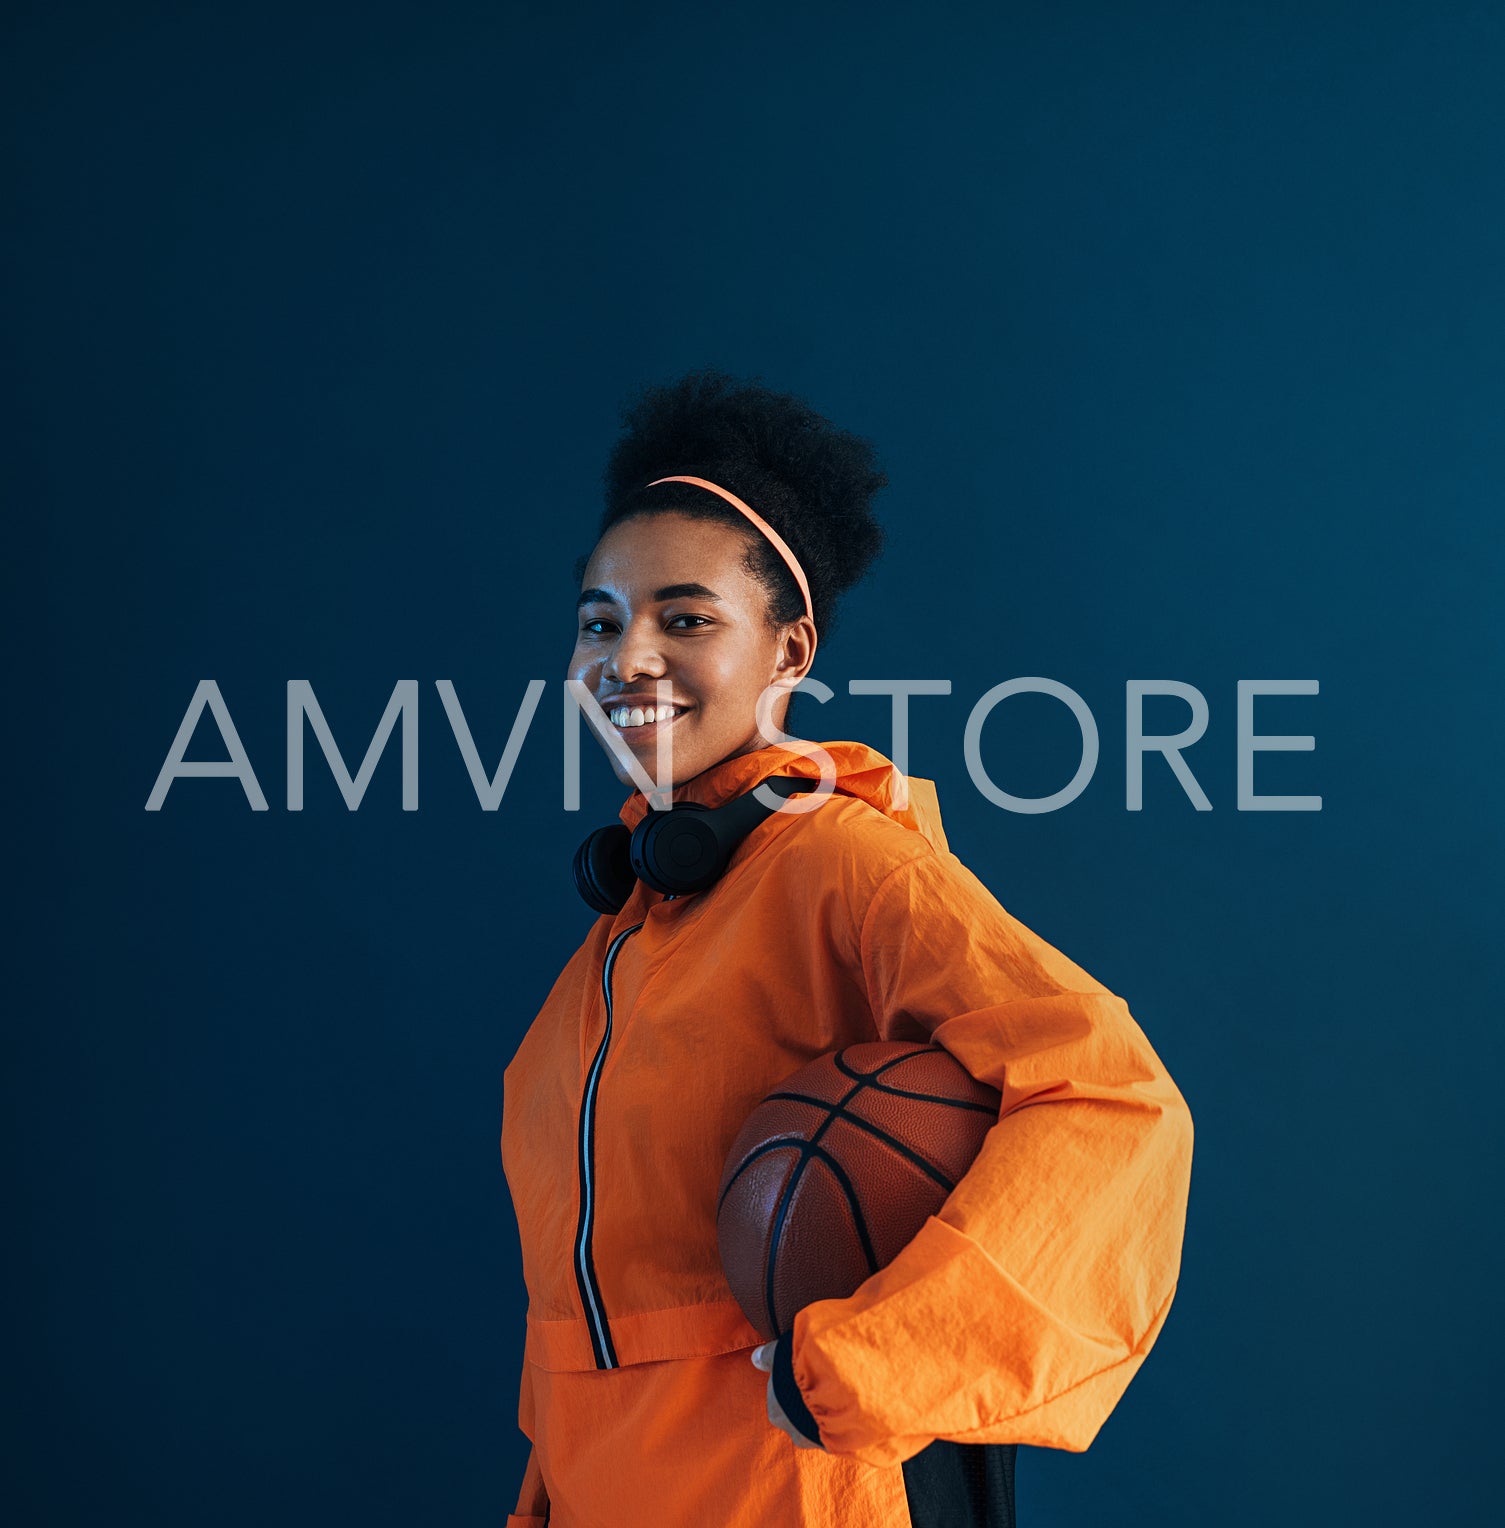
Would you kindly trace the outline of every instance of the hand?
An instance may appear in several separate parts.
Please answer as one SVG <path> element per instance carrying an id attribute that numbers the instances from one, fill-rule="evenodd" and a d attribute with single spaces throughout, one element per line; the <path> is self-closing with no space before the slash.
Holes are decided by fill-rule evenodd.
<path id="1" fill-rule="evenodd" d="M 769 1374 L 766 1398 L 767 1414 L 771 1424 L 788 1434 L 796 1448 L 825 1450 L 823 1444 L 808 1438 L 791 1422 L 779 1404 L 775 1393 L 772 1376 L 774 1350 L 775 1344 L 771 1341 L 754 1349 L 750 1357 L 755 1367 Z"/>

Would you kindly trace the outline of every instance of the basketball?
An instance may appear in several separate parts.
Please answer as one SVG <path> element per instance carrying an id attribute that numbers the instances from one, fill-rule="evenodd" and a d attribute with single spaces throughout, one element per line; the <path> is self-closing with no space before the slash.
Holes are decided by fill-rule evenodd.
<path id="1" fill-rule="evenodd" d="M 823 1056 L 788 1078 L 752 1111 L 731 1147 L 718 1191 L 717 1236 L 723 1271 L 744 1314 L 766 1340 L 788 1330 L 797 1311 L 816 1300 L 845 1297 L 896 1256 L 944 1202 L 977 1155 L 1002 1103 L 999 1091 L 975 1080 L 944 1048 L 923 1042 L 867 1042 Z"/>

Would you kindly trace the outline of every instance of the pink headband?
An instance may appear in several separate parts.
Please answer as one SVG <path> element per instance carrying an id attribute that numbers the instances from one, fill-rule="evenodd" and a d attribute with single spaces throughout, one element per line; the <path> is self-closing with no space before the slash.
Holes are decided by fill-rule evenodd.
<path id="1" fill-rule="evenodd" d="M 727 490 L 703 478 L 692 476 L 671 476 L 658 479 L 646 486 L 654 486 L 658 483 L 673 481 L 685 482 L 705 488 L 719 495 L 737 509 L 762 533 L 778 552 L 793 575 L 803 595 L 807 614 L 813 619 L 813 605 L 807 579 L 791 549 L 772 527 L 742 500 Z"/>

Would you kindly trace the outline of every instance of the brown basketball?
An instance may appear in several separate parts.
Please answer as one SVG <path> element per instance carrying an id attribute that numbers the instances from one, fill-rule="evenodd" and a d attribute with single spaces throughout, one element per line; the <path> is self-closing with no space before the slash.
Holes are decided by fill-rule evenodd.
<path id="1" fill-rule="evenodd" d="M 731 1147 L 719 1190 L 717 1226 L 721 1264 L 735 1296 L 751 1324 L 768 1340 L 789 1328 L 797 1311 L 820 1298 L 844 1298 L 898 1254 L 949 1196 L 956 1182 L 973 1162 L 1002 1105 L 998 1091 L 976 1080 L 943 1048 L 921 1042 L 873 1042 L 854 1045 L 820 1058 L 791 1076 L 754 1109 Z"/>

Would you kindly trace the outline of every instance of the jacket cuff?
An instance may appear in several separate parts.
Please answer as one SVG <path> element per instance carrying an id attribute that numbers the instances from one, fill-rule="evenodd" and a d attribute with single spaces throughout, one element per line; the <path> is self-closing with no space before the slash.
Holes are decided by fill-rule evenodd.
<path id="1" fill-rule="evenodd" d="M 789 1421 L 810 1441 L 824 1446 L 816 1420 L 810 1411 L 795 1379 L 792 1358 L 793 1333 L 792 1328 L 780 1335 L 775 1344 L 772 1375 L 775 1396 Z"/>

